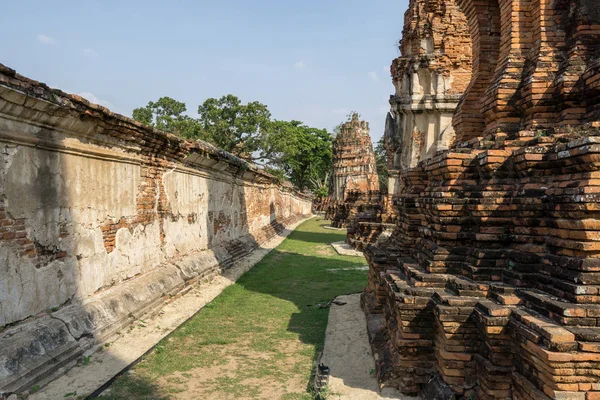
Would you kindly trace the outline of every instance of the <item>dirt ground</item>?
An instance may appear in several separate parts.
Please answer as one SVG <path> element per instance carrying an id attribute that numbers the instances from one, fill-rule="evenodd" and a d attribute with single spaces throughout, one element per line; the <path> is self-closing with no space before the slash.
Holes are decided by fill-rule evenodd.
<path id="1" fill-rule="evenodd" d="M 208 282 L 201 282 L 196 285 L 187 293 L 164 306 L 159 315 L 141 320 L 121 332 L 109 342 L 86 353 L 87 362 L 80 362 L 75 366 L 68 367 L 64 375 L 44 386 L 37 392 L 29 396 L 29 400 L 64 399 L 82 399 L 86 397 L 127 367 L 175 329 L 212 301 L 228 287 L 233 284 L 245 273 L 270 252 L 284 241 L 287 236 L 303 222 L 298 222 L 282 233 L 267 243 L 220 276 L 215 277 Z"/>
<path id="2" fill-rule="evenodd" d="M 313 400 L 310 379 L 314 364 L 323 347 L 330 309 L 322 306 L 341 295 L 360 292 L 367 283 L 364 257 L 351 257 L 337 254 L 329 244 L 343 239 L 345 233 L 324 229 L 325 221 L 317 217 L 301 225 L 281 244 L 235 283 L 228 287 L 199 313 L 175 330 L 170 337 L 164 339 L 127 374 L 118 378 L 100 398 L 106 400 L 134 399 L 145 400 L 186 399 L 256 399 Z"/>

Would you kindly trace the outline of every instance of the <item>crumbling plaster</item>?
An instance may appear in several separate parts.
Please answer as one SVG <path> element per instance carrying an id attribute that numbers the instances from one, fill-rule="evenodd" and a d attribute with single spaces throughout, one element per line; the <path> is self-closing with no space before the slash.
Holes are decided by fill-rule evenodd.
<path id="1" fill-rule="evenodd" d="M 102 340 L 138 317 L 156 308 L 196 279 L 220 272 L 311 212 L 311 198 L 278 181 L 264 171 L 204 142 L 189 142 L 145 126 L 78 97 L 55 90 L 0 66 L 0 264 L 0 392 L 18 392 L 49 375 L 56 366 L 70 362 L 93 344 Z"/>

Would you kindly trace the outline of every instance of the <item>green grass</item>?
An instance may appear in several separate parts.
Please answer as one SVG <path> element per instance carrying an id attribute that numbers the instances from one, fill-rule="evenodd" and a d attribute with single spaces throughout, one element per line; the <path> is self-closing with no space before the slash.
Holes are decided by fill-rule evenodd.
<path id="1" fill-rule="evenodd" d="M 322 229 L 326 222 L 319 218 L 306 221 L 278 247 L 189 321 L 180 327 L 167 339 L 158 344 L 155 350 L 133 369 L 133 373 L 118 378 L 107 395 L 100 397 L 107 400 L 122 399 L 175 399 L 189 390 L 203 398 L 257 398 L 310 399 L 308 385 L 314 360 L 323 345 L 329 310 L 315 307 L 317 303 L 325 303 L 339 295 L 361 292 L 366 283 L 366 272 L 353 270 L 335 271 L 336 269 L 363 266 L 367 263 L 362 258 L 339 256 L 326 244 L 344 239 L 344 232 Z M 274 391 L 265 394 L 265 387 Z"/>

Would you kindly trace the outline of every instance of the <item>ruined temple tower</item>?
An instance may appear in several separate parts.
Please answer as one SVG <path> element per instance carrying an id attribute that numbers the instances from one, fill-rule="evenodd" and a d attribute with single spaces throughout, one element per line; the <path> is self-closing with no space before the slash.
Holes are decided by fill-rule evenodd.
<path id="1" fill-rule="evenodd" d="M 343 124 L 340 133 L 333 142 L 333 165 L 331 195 L 333 201 L 345 201 L 350 193 L 366 193 L 379 191 L 379 182 L 376 167 L 376 163 L 371 140 L 368 121 L 359 121 L 359 114 L 353 114 L 351 121 Z"/>
<path id="2" fill-rule="evenodd" d="M 426 398 L 452 398 L 482 400 L 600 400 L 600 148 L 600 8 L 597 0 L 411 0 L 406 15 L 401 56 L 391 65 L 395 90 L 385 135 L 390 171 L 389 208 L 394 211 L 393 230 L 385 240 L 375 237 L 377 223 L 362 223 L 348 243 L 362 243 L 369 266 L 369 282 L 362 296 L 380 384 Z"/>
<path id="3" fill-rule="evenodd" d="M 390 145 L 389 160 L 396 169 L 414 167 L 419 161 L 429 157 L 438 151 L 448 149 L 455 139 L 452 117 L 462 95 L 471 80 L 472 56 L 472 45 L 466 18 L 453 0 L 411 0 L 405 18 L 402 39 L 400 43 L 401 56 L 393 61 L 390 71 L 396 91 L 390 99 L 391 110 L 386 127 L 386 137 Z"/>
<path id="4" fill-rule="evenodd" d="M 379 199 L 379 180 L 376 167 L 375 157 L 371 140 L 368 122 L 359 120 L 359 116 L 355 112 L 349 122 L 342 124 L 340 132 L 333 142 L 333 161 L 330 194 L 332 204 L 327 214 L 334 226 L 345 227 L 352 216 L 364 205 L 370 203 L 373 196 L 377 197 L 376 203 Z"/>

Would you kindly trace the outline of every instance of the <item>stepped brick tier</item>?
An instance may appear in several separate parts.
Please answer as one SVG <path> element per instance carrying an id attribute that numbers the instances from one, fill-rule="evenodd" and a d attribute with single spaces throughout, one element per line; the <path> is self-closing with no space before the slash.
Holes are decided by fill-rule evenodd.
<path id="1" fill-rule="evenodd" d="M 370 135 L 369 124 L 365 121 L 360 121 L 358 114 L 353 114 L 349 122 L 342 124 L 340 132 L 333 142 L 333 161 L 330 188 L 331 203 L 327 210 L 326 217 L 332 220 L 332 225 L 336 227 L 346 227 L 350 219 L 359 212 L 377 213 L 371 206 L 379 205 L 379 180 L 376 167 L 376 162 Z"/>
<path id="2" fill-rule="evenodd" d="M 0 287 L 0 399 L 43 384 L 75 363 L 84 352 L 99 345 L 142 316 L 156 312 L 171 298 L 191 289 L 191 284 L 221 272 L 311 212 L 312 199 L 287 184 L 282 185 L 263 170 L 205 142 L 192 142 L 151 128 L 82 99 L 21 76 L 0 64 Z"/>
<path id="3" fill-rule="evenodd" d="M 351 220 L 347 228 L 347 237 L 346 242 L 355 248 L 362 251 L 369 245 L 386 241 L 391 235 L 396 226 L 395 224 L 377 222 L 377 218 L 370 217 L 363 218 L 357 217 Z"/>
<path id="4" fill-rule="evenodd" d="M 600 165 L 600 6 L 593 0 L 561 1 L 455 0 L 468 23 L 473 45 L 472 78 L 452 118 L 457 138 L 449 149 L 429 156 L 415 165 L 392 170 L 392 202 L 396 210 L 393 228 L 363 221 L 361 243 L 371 242 L 364 251 L 370 266 L 369 281 L 362 298 L 381 385 L 398 387 L 407 394 L 439 392 L 467 399 L 568 399 L 585 400 L 600 399 Z M 372 239 L 376 228 L 388 237 Z M 411 2 L 411 13 L 418 2 Z"/>
<path id="5" fill-rule="evenodd" d="M 390 227 L 376 223 L 393 223 L 397 216 L 393 204 L 393 195 L 398 190 L 400 181 L 399 170 L 415 167 L 419 161 L 428 158 L 440 151 L 448 149 L 455 139 L 452 117 L 462 95 L 471 80 L 472 43 L 466 18 L 454 1 L 430 0 L 411 0 L 407 11 L 400 48 L 401 56 L 393 61 L 390 69 L 396 93 L 390 97 L 391 110 L 386 119 L 384 136 L 388 160 L 389 188 L 388 193 L 382 197 L 381 218 L 361 218 L 348 224 L 348 242 L 360 249 L 378 240 L 379 235 L 389 231 Z"/>

